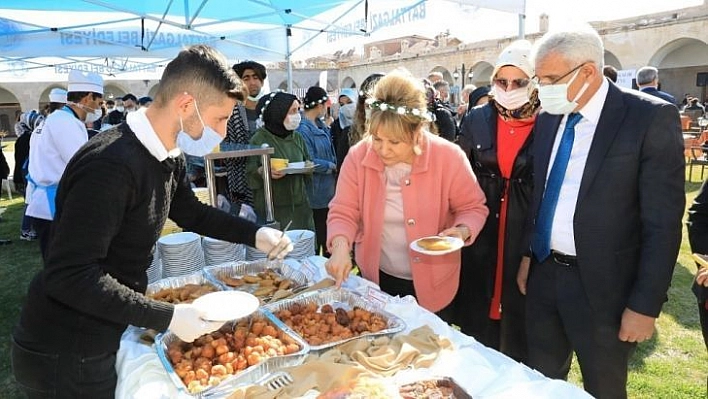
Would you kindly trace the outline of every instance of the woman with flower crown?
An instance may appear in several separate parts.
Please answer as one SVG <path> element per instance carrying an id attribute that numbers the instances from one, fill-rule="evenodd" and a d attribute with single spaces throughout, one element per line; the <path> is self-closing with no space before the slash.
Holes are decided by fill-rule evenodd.
<path id="1" fill-rule="evenodd" d="M 528 264 L 529 258 L 524 256 L 529 246 L 524 247 L 523 227 L 526 221 L 533 184 L 531 153 L 532 128 L 540 105 L 533 82 L 534 68 L 530 60 L 531 44 L 523 39 L 512 43 L 499 54 L 491 79 L 491 99 L 487 104 L 471 109 L 461 123 L 460 144 L 469 157 L 470 163 L 486 196 L 491 215 L 475 243 L 462 250 L 462 268 L 460 288 L 454 302 L 455 313 L 454 322 L 462 331 L 488 346 L 497 349 L 518 361 L 525 362 L 527 357 L 524 296 L 517 285 L 517 276 L 522 260 Z"/>
<path id="2" fill-rule="evenodd" d="M 311 179 L 311 175 L 297 174 L 289 174 L 266 165 L 261 165 L 261 157 L 249 157 L 247 162 L 246 173 L 254 198 L 254 208 L 260 222 L 265 222 L 265 198 L 262 173 L 270 173 L 272 178 L 271 183 L 274 214 L 275 220 L 284 226 L 292 222 L 290 229 L 305 229 L 314 231 L 314 222 L 306 191 L 306 179 Z M 256 108 L 259 118 L 256 125 L 261 125 L 250 140 L 249 144 L 260 146 L 266 144 L 275 149 L 272 158 L 286 159 L 290 162 L 299 162 L 311 160 L 305 143 L 301 135 L 296 131 L 300 123 L 299 102 L 296 96 L 283 92 L 272 92 L 259 99 Z"/>
<path id="3" fill-rule="evenodd" d="M 429 132 L 430 119 L 422 83 L 405 71 L 397 70 L 383 77 L 374 87 L 367 100 L 368 119 L 366 137 L 351 149 L 344 161 L 328 217 L 328 247 L 332 255 L 326 263 L 327 272 L 341 285 L 352 269 L 350 250 L 355 243 L 356 263 L 364 278 L 379 284 L 382 290 L 394 296 L 414 295 L 422 306 L 449 322 L 451 314 L 449 306 L 458 288 L 460 268 L 460 251 L 439 255 L 427 255 L 410 249 L 411 242 L 423 237 L 436 235 L 458 237 L 468 246 L 474 241 L 488 214 L 483 193 L 464 154 L 459 147 Z"/>

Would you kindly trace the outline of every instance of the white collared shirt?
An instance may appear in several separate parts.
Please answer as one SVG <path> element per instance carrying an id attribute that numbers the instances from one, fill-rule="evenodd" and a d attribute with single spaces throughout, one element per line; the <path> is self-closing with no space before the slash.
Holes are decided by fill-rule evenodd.
<path id="1" fill-rule="evenodd" d="M 128 113 L 126 117 L 126 122 L 130 128 L 135 134 L 137 138 L 144 146 L 160 163 L 169 157 L 173 158 L 177 157 L 181 154 L 181 150 L 177 146 L 175 149 L 168 151 L 158 137 L 146 115 L 146 108 L 142 108 L 136 111 Z"/>
<path id="2" fill-rule="evenodd" d="M 602 84 L 586 105 L 579 112 L 583 118 L 575 125 L 575 137 L 564 179 L 561 188 L 558 201 L 553 220 L 550 244 L 550 249 L 570 255 L 577 255 L 574 237 L 573 220 L 581 182 L 587 159 L 596 129 L 609 88 L 607 80 L 603 79 Z M 554 160 L 567 120 L 566 115 L 558 128 L 550 160 Z M 547 178 L 552 166 L 552 161 L 548 165 Z"/>

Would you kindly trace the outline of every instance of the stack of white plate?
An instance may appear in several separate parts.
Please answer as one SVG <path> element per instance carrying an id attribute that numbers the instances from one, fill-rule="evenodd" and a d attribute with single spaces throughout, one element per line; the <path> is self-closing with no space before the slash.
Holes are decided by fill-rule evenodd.
<path id="1" fill-rule="evenodd" d="M 253 247 L 247 246 L 246 247 L 246 260 L 249 261 L 255 261 L 267 259 L 267 254 Z"/>
<path id="2" fill-rule="evenodd" d="M 204 237 L 202 241 L 202 245 L 204 253 L 205 263 L 207 265 L 214 265 L 228 262 L 241 261 L 246 260 L 246 246 L 242 244 L 237 244 L 208 237 Z"/>
<path id="3" fill-rule="evenodd" d="M 205 265 L 204 254 L 201 244 L 201 238 L 198 234 L 190 232 L 183 232 L 166 235 L 160 238 L 157 242 L 158 249 L 162 263 L 162 273 L 163 277 L 173 277 L 185 275 L 201 270 Z"/>
<path id="4" fill-rule="evenodd" d="M 293 251 L 288 254 L 286 258 L 303 259 L 315 255 L 316 237 L 315 232 L 308 230 L 291 230 L 286 232 L 292 242 L 294 247 Z"/>
<path id="5" fill-rule="evenodd" d="M 147 276 L 148 280 L 148 284 L 150 284 L 161 279 L 162 277 L 162 265 L 160 257 L 159 251 L 155 250 L 153 254 L 153 259 L 151 264 L 146 271 Z"/>

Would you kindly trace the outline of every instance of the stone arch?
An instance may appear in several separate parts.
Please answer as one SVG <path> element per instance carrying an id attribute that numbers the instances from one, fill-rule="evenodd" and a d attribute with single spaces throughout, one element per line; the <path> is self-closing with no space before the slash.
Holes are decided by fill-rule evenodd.
<path id="1" fill-rule="evenodd" d="M 122 97 L 129 92 L 122 87 L 112 81 L 111 83 L 104 84 L 104 100 L 112 99 L 114 100 Z"/>
<path id="2" fill-rule="evenodd" d="M 656 50 L 649 60 L 649 65 L 659 68 L 659 81 L 660 89 L 674 95 L 678 102 L 687 94 L 703 99 L 707 98 L 706 87 L 696 87 L 696 73 L 708 72 L 708 44 L 704 41 L 693 38 L 683 37 L 668 42 Z"/>
<path id="3" fill-rule="evenodd" d="M 346 77 L 345 77 L 341 84 L 340 88 L 355 88 L 358 86 L 357 85 L 353 78 L 349 76 L 348 76 Z"/>
<path id="4" fill-rule="evenodd" d="M 15 94 L 8 90 L 0 86 L 0 131 L 4 131 L 8 135 L 14 135 L 14 125 L 17 119 L 17 115 L 21 110 L 20 102 Z"/>
<path id="5" fill-rule="evenodd" d="M 618 70 L 622 70 L 623 69 L 621 64 L 618 58 L 611 52 L 605 49 L 604 54 L 604 64 L 606 65 L 610 65 L 614 67 Z"/>
<path id="6" fill-rule="evenodd" d="M 428 75 L 433 72 L 438 72 L 442 73 L 443 77 L 443 81 L 444 80 L 449 83 L 452 84 L 454 79 L 450 71 L 446 68 L 440 65 L 436 66 L 428 72 L 425 77 L 427 78 Z"/>
<path id="7" fill-rule="evenodd" d="M 490 63 L 486 61 L 480 61 L 472 66 L 469 70 L 473 72 L 473 75 L 471 83 L 478 87 L 488 85 L 490 84 L 491 76 L 493 72 L 494 66 Z"/>
<path id="8" fill-rule="evenodd" d="M 693 66 L 708 65 L 708 45 L 704 41 L 692 38 L 687 38 L 683 37 L 669 42 L 660 47 L 651 57 L 649 61 L 649 65 L 653 65 L 660 69 Z"/>

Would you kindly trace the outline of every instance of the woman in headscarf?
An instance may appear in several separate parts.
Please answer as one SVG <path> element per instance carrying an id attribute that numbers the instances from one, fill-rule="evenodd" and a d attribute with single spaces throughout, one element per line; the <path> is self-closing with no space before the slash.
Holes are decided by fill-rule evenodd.
<path id="1" fill-rule="evenodd" d="M 254 201 L 254 207 L 260 222 L 265 222 L 265 199 L 262 173 L 271 173 L 272 196 L 275 220 L 284 226 L 293 221 L 289 229 L 300 229 L 315 230 L 312 211 L 307 196 L 305 183 L 306 179 L 311 179 L 311 175 L 297 174 L 287 174 L 280 170 L 276 170 L 267 165 L 261 165 L 261 157 L 249 157 L 246 170 L 250 186 L 253 191 Z M 274 149 L 274 154 L 270 157 L 286 159 L 290 162 L 299 162 L 311 160 L 305 143 L 301 135 L 295 131 L 300 123 L 299 102 L 296 96 L 283 92 L 273 92 L 259 99 L 256 109 L 264 126 L 259 127 L 250 140 L 249 144 L 260 146 L 266 144 Z"/>
<path id="2" fill-rule="evenodd" d="M 455 323 L 466 333 L 487 346 L 497 349 L 518 361 L 525 361 L 527 357 L 524 296 L 516 282 L 522 259 L 528 264 L 529 258 L 525 256 L 523 230 L 531 198 L 533 184 L 531 151 L 532 129 L 539 107 L 537 92 L 531 79 L 534 75 L 534 68 L 529 58 L 532 45 L 527 41 L 519 40 L 506 47 L 499 56 L 492 74 L 490 100 L 487 104 L 470 109 L 461 126 L 460 144 L 467 155 L 486 197 L 490 215 L 476 241 L 462 251 L 462 270 L 459 289 L 455 301 Z"/>

